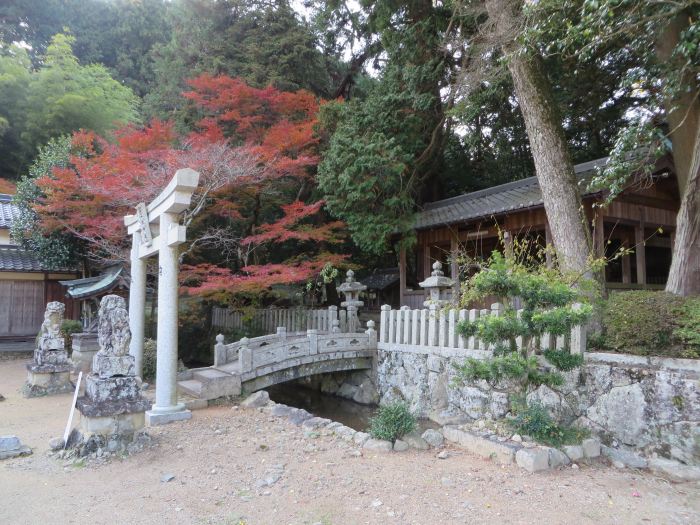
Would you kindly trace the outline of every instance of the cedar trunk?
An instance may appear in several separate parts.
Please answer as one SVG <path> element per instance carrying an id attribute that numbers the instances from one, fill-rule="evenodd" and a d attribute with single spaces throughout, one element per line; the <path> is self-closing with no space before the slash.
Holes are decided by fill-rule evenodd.
<path id="1" fill-rule="evenodd" d="M 545 210 L 560 264 L 563 269 L 589 275 L 589 257 L 592 248 L 590 231 L 587 225 L 573 165 L 569 152 L 556 102 L 541 58 L 536 50 L 526 50 L 516 43 L 517 36 L 516 21 L 522 6 L 522 0 L 487 0 L 486 5 L 489 17 L 495 21 L 496 30 L 503 40 L 503 49 L 508 59 L 508 65 L 525 123 Z"/>
<path id="2" fill-rule="evenodd" d="M 665 291 L 680 295 L 700 294 L 700 101 L 697 94 L 700 87 L 692 74 L 686 73 L 681 82 L 677 97 L 666 101 L 666 111 L 672 145 L 672 151 L 681 201 L 680 209 L 677 215 L 675 239 L 671 266 Z M 657 43 L 657 55 L 661 63 L 667 63 L 673 59 L 673 51 L 679 42 L 681 32 L 688 26 L 690 18 L 689 13 L 681 13 L 669 22 Z"/>

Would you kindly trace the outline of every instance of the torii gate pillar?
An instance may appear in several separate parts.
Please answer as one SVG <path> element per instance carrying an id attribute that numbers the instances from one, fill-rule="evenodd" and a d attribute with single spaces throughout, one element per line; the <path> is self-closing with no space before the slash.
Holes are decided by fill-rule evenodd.
<path id="1" fill-rule="evenodd" d="M 180 169 L 163 191 L 149 205 L 141 204 L 137 207 L 137 214 L 125 216 L 124 220 L 129 232 L 132 236 L 131 267 L 132 278 L 129 299 L 129 319 L 132 335 L 130 354 L 135 357 L 137 373 L 141 377 L 143 370 L 143 353 L 146 281 L 146 259 L 157 253 L 159 261 L 156 384 L 156 402 L 146 414 L 146 422 L 151 426 L 190 418 L 191 414 L 182 403 L 177 402 L 178 324 L 178 246 L 186 240 L 186 228 L 179 224 L 178 216 L 189 207 L 192 196 L 199 182 L 199 174 L 191 169 Z M 153 230 L 159 233 L 153 237 Z"/>

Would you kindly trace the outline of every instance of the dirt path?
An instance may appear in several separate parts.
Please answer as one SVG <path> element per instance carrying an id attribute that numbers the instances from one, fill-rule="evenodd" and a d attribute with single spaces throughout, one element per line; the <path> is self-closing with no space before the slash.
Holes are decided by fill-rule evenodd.
<path id="1" fill-rule="evenodd" d="M 502 467 L 450 447 L 450 458 L 438 460 L 434 451 L 352 456 L 355 448 L 331 436 L 307 437 L 300 427 L 260 412 L 221 406 L 195 412 L 192 421 L 149 429 L 155 445 L 139 454 L 103 464 L 88 463 L 85 467 L 65 466 L 66 461 L 48 456 L 48 438 L 62 434 L 70 402 L 70 395 L 25 400 L 17 393 L 24 379 L 24 361 L 0 361 L 0 392 L 8 399 L 0 404 L 0 434 L 15 434 L 35 450 L 32 456 L 0 462 L 0 524 L 86 523 L 95 524 L 374 524 L 588 524 L 653 524 L 700 523 L 700 486 L 696 484 L 672 484 L 650 475 L 598 465 L 531 475 L 515 467 Z M 175 475 L 171 482 L 160 481 L 164 474 Z M 260 486 L 265 477 L 270 482 L 279 476 L 270 486 Z"/>

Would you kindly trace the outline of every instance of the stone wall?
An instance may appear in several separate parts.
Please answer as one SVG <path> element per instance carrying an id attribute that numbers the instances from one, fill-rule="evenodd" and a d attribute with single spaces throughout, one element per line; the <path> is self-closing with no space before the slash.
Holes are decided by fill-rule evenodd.
<path id="1" fill-rule="evenodd" d="M 586 427 L 614 452 L 634 452 L 649 456 L 660 456 L 691 464 L 700 464 L 700 361 L 587 352 L 584 365 L 579 369 L 564 373 L 565 384 L 555 389 L 542 386 L 528 393 L 528 400 L 541 402 L 559 422 Z M 407 401 L 420 416 L 429 417 L 443 424 L 467 420 L 504 418 L 510 410 L 509 395 L 514 389 L 506 383 L 493 386 L 481 380 L 458 386 L 454 384 L 455 376 L 454 364 L 462 363 L 466 357 L 486 358 L 489 352 L 477 350 L 461 350 L 402 345 L 401 349 L 380 343 L 376 375 L 376 381 L 381 405 L 398 399 Z"/>

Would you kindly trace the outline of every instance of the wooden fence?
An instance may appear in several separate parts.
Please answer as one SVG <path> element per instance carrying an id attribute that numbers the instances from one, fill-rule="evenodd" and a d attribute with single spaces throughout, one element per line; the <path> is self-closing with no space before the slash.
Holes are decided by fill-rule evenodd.
<path id="1" fill-rule="evenodd" d="M 289 309 L 275 308 L 248 310 L 233 310 L 217 307 L 213 307 L 212 318 L 212 325 L 215 329 L 230 331 L 236 330 L 242 332 L 246 337 L 258 334 L 275 334 L 278 327 L 285 327 L 289 333 L 313 329 L 323 332 L 331 332 L 336 321 L 341 332 L 347 332 L 347 311 L 339 310 L 337 306 L 331 306 L 324 309 L 315 309 L 293 308 Z"/>
<path id="2" fill-rule="evenodd" d="M 397 350 L 402 346 L 423 347 L 438 347 L 450 349 L 493 350 L 486 343 L 475 337 L 464 337 L 457 332 L 457 323 L 462 320 L 474 321 L 481 317 L 500 314 L 502 306 L 496 303 L 489 309 L 454 309 L 432 306 L 428 309 L 410 309 L 407 305 L 396 311 L 387 305 L 382 306 L 379 333 L 379 348 L 388 347 Z M 543 335 L 538 343 L 539 348 L 544 349 L 554 348 L 560 349 L 569 347 L 572 353 L 584 353 L 586 344 L 586 326 L 573 327 L 570 334 L 562 336 Z M 521 338 L 517 338 L 516 343 L 520 349 L 522 342 Z"/>

